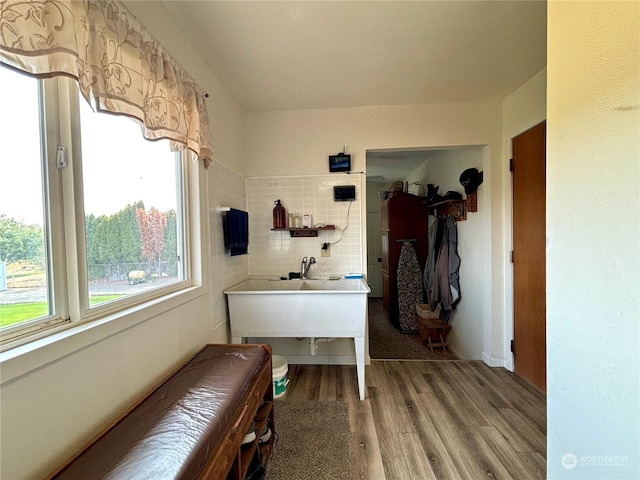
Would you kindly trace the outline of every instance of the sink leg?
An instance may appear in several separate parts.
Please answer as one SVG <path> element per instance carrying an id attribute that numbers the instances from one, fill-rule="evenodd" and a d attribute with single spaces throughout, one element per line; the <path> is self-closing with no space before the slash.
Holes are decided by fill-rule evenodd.
<path id="1" fill-rule="evenodd" d="M 365 339 L 361 337 L 354 338 L 356 358 L 357 371 L 359 394 L 360 401 L 365 399 L 365 369 L 364 346 Z"/>

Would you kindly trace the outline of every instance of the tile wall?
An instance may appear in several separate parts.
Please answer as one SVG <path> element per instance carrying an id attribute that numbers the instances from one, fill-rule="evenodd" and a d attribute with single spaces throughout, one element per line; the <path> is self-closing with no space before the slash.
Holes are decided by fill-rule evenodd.
<path id="1" fill-rule="evenodd" d="M 249 255 L 243 255 L 231 257 L 224 247 L 224 241 L 222 225 L 222 215 L 218 214 L 216 210 L 217 205 L 227 206 L 246 211 L 246 196 L 245 177 L 219 162 L 215 161 L 208 169 L 208 192 L 209 196 L 210 260 L 213 320 L 212 318 L 212 330 L 224 324 L 228 324 L 226 301 L 223 291 L 227 288 L 247 278 L 249 274 Z"/>
<path id="2" fill-rule="evenodd" d="M 363 174 L 334 174 L 328 175 L 274 177 L 246 177 L 247 204 L 250 217 L 249 245 L 250 275 L 285 276 L 290 272 L 299 272 L 302 256 L 315 257 L 317 262 L 310 270 L 310 277 L 319 277 L 363 271 L 363 242 L 361 232 L 361 215 Z M 274 201 L 279 198 L 288 213 L 312 214 L 312 223 L 335 224 L 336 231 L 320 231 L 318 237 L 304 238 L 291 238 L 289 232 L 272 231 Z M 352 202 L 337 202 L 333 200 L 333 187 L 337 185 L 354 185 L 356 190 L 356 200 Z M 331 243 L 329 257 L 321 257 L 321 245 L 325 242 Z"/>

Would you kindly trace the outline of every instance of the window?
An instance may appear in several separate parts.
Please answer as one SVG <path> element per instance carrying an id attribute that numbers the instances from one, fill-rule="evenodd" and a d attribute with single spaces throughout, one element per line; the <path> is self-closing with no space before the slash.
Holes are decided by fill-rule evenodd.
<path id="1" fill-rule="evenodd" d="M 171 152 L 167 140 L 148 142 L 142 137 L 139 125 L 126 117 L 94 112 L 84 99 L 80 97 L 73 81 L 62 78 L 39 81 L 0 66 L 0 103 L 7 114 L 0 115 L 0 130 L 4 145 L 0 159 L 0 339 L 4 348 L 67 326 L 103 316 L 190 286 L 187 241 L 185 188 L 188 172 L 183 158 L 186 154 Z"/>
<path id="2" fill-rule="evenodd" d="M 3 146 L 0 158 L 0 327 L 5 331 L 16 330 L 16 325 L 51 316 L 53 307 L 49 288 L 51 269 L 47 248 L 48 238 L 45 223 L 44 176 L 41 147 L 43 143 L 41 139 L 39 89 L 37 80 L 0 68 L 0 102 L 5 112 L 12 112 L 12 115 L 0 115 L 0 131 L 3 138 Z"/>
<path id="3" fill-rule="evenodd" d="M 177 213 L 180 209 L 181 160 L 170 149 L 167 141 L 149 142 L 142 139 L 138 124 L 130 119 L 93 112 L 87 102 L 80 100 L 84 211 L 85 215 L 85 253 L 87 261 L 87 281 L 89 307 L 115 299 L 153 289 L 184 279 L 180 250 L 182 242 L 178 242 L 181 231 Z M 113 142 L 103 142 L 106 132 Z"/>

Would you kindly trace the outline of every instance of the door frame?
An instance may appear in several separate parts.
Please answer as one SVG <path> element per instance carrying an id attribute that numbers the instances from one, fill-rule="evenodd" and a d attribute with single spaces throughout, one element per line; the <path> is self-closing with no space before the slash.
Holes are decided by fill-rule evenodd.
<path id="1" fill-rule="evenodd" d="M 374 288 L 370 282 L 368 282 L 372 291 L 368 296 L 368 298 L 383 298 L 382 285 L 382 271 L 381 262 L 378 262 L 378 258 L 382 257 L 382 234 L 380 228 L 380 212 L 372 212 L 366 211 L 366 221 L 367 251 L 366 255 L 367 259 L 367 280 L 372 279 L 379 283 L 375 284 L 376 291 L 374 292 Z M 380 246 L 380 251 L 376 251 L 377 243 L 374 247 L 374 251 L 371 251 L 369 237 L 370 229 L 372 225 L 369 221 L 369 216 L 371 215 L 377 217 L 377 223 L 378 227 L 375 232 L 379 238 L 378 243 Z M 376 275 L 369 270 L 369 265 L 378 265 L 380 271 L 380 275 Z M 380 295 L 373 295 L 379 291 Z M 369 257 L 374 258 L 371 262 Z"/>

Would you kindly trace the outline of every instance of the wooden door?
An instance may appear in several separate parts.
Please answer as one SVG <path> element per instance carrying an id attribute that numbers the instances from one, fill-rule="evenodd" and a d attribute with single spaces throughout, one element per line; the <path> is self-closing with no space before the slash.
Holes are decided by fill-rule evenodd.
<path id="1" fill-rule="evenodd" d="M 512 139 L 513 209 L 513 265 L 514 287 L 514 335 L 513 344 L 515 372 L 542 391 L 546 392 L 546 304 L 545 205 L 546 123 L 544 122 Z"/>

